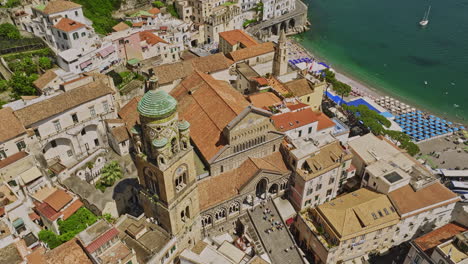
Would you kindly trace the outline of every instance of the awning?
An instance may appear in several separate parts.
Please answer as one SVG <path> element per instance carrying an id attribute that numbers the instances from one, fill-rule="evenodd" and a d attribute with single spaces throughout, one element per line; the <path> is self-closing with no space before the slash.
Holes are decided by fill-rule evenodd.
<path id="1" fill-rule="evenodd" d="M 99 53 L 101 57 L 105 57 L 112 53 L 112 51 L 113 53 L 115 49 L 113 45 L 112 45 L 108 47 L 107 47 L 104 49 L 100 51 L 99 52 Z"/>
<path id="2" fill-rule="evenodd" d="M 27 184 L 41 177 L 42 175 L 41 171 L 36 167 L 35 166 L 20 174 L 21 179 L 23 180 L 24 184 Z"/>
<path id="3" fill-rule="evenodd" d="M 90 65 L 91 63 L 92 65 L 92 61 L 90 60 L 88 60 L 80 64 L 80 68 L 83 69 Z"/>
<path id="4" fill-rule="evenodd" d="M 23 225 L 24 225 L 24 220 L 23 222 L 22 218 L 20 218 L 16 219 L 14 222 L 13 220 L 13 224 L 14 228 L 17 228 Z"/>

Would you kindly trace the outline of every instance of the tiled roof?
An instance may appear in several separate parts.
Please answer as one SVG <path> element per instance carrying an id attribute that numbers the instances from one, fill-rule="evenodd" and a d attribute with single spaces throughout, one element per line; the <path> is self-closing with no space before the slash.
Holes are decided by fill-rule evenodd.
<path id="1" fill-rule="evenodd" d="M 52 221 L 56 220 L 61 214 L 53 209 L 50 205 L 44 202 L 37 205 L 36 204 L 36 209 L 39 214 Z"/>
<path id="2" fill-rule="evenodd" d="M 56 78 L 57 76 L 54 69 L 49 69 L 51 70 L 48 70 L 38 78 L 38 79 L 33 82 L 33 85 L 37 88 L 41 90 L 48 84 Z"/>
<path id="3" fill-rule="evenodd" d="M 122 31 L 130 28 L 130 26 L 123 22 L 121 22 L 119 23 L 113 27 L 112 28 L 115 32 Z"/>
<path id="4" fill-rule="evenodd" d="M 69 218 L 72 215 L 79 209 L 83 206 L 83 203 L 79 200 L 75 200 L 75 201 L 63 210 L 62 214 L 63 216 L 63 220 L 65 220 Z"/>
<path id="5" fill-rule="evenodd" d="M 72 201 L 73 197 L 62 189 L 57 189 L 57 190 L 45 199 L 44 198 L 44 202 L 50 205 L 54 210 L 58 212 L 70 202 Z"/>
<path id="6" fill-rule="evenodd" d="M 160 9 L 156 8 L 153 8 L 148 11 L 150 14 L 156 15 L 160 13 Z"/>
<path id="7" fill-rule="evenodd" d="M 30 213 L 28 215 L 30 219 L 34 221 L 34 220 L 38 220 L 41 218 L 34 212 Z"/>
<path id="8" fill-rule="evenodd" d="M 79 8 L 82 6 L 80 5 L 70 1 L 58 0 L 56 0 L 54 1 L 49 2 L 43 10 L 44 13 L 49 15 L 51 14 L 58 13 L 64 11 L 66 11 L 72 9 Z"/>
<path id="9" fill-rule="evenodd" d="M 335 126 L 335 123 L 324 114 L 320 112 L 313 112 L 310 108 L 306 108 L 306 109 L 293 112 L 288 112 L 281 114 L 275 115 L 271 117 L 274 125 L 278 131 L 284 132 L 316 122 L 318 121 L 317 130 L 321 130 L 327 128 Z"/>
<path id="10" fill-rule="evenodd" d="M 111 133 L 117 142 L 120 143 L 129 139 L 129 134 L 128 136 L 127 128 L 124 126 L 119 126 L 121 127 L 116 127 L 112 129 L 111 128 Z"/>
<path id="11" fill-rule="evenodd" d="M 167 42 L 161 38 L 150 31 L 142 31 L 144 32 L 139 32 L 140 39 L 145 41 L 150 45 L 154 45 L 158 43 L 163 43 L 168 44 L 168 42 Z"/>
<path id="12" fill-rule="evenodd" d="M 295 111 L 303 108 L 307 108 L 311 106 L 308 105 L 303 103 L 292 104 L 288 104 L 288 102 L 286 105 L 291 111 Z"/>
<path id="13" fill-rule="evenodd" d="M 248 47 L 259 44 L 253 38 L 244 31 L 242 30 L 237 29 L 235 30 L 226 31 L 219 33 L 219 37 L 224 39 L 225 40 L 231 45 L 235 45 L 236 43 L 240 43 L 244 45 L 246 47 Z"/>
<path id="14" fill-rule="evenodd" d="M 302 79 L 293 80 L 285 83 L 285 85 L 290 92 L 299 97 L 310 94 L 314 92 L 314 88 L 312 83 L 306 79 L 304 78 L 300 78 Z"/>
<path id="15" fill-rule="evenodd" d="M 159 79 L 159 83 L 162 84 L 170 83 L 176 80 L 182 79 L 190 75 L 196 70 L 206 73 L 211 73 L 216 72 L 227 69 L 234 63 L 227 58 L 221 53 L 216 54 L 202 57 L 197 57 L 184 61 L 170 64 L 166 64 L 158 66 L 153 69 L 155 74 Z"/>
<path id="16" fill-rule="evenodd" d="M 145 24 L 147 24 L 143 21 L 140 22 L 132 23 L 132 27 L 141 27 Z"/>
<path id="17" fill-rule="evenodd" d="M 8 107 L 3 107 L 5 108 L 0 109 L 0 142 L 3 142 L 13 138 L 26 132 L 26 131 L 23 125 L 16 115 L 14 113 L 12 108 Z"/>
<path id="18" fill-rule="evenodd" d="M 227 144 L 222 134 L 222 129 L 246 108 L 249 104 L 246 99 L 226 82 L 217 80 L 207 74 L 197 71 L 183 80 L 171 93 L 178 102 L 179 106 L 178 111 L 181 118 L 187 120 L 191 125 L 190 136 L 198 149 L 207 161 L 214 157 L 223 146 Z"/>
<path id="19" fill-rule="evenodd" d="M 269 156 L 262 158 L 249 158 L 242 163 L 240 167 L 219 175 L 210 177 L 204 180 L 200 181 L 198 186 L 199 192 L 200 210 L 205 210 L 219 203 L 234 197 L 238 195 L 243 186 L 256 176 L 258 171 L 262 170 L 284 174 L 288 172 L 286 165 L 283 160 L 281 153 L 275 152 Z"/>
<path id="20" fill-rule="evenodd" d="M 65 32 L 69 32 L 74 31 L 83 27 L 85 27 L 85 25 L 81 23 L 68 18 L 62 18 L 58 23 L 54 25 L 54 27 L 60 30 Z"/>
<path id="21" fill-rule="evenodd" d="M 252 94 L 254 95 L 249 95 L 247 99 L 251 102 L 253 106 L 264 109 L 268 110 L 268 107 L 274 105 L 278 104 L 282 102 L 281 98 L 280 98 L 273 93 L 269 92 L 261 92 L 263 93 Z"/>
<path id="22" fill-rule="evenodd" d="M 137 111 L 137 107 L 138 103 L 141 99 L 141 96 L 136 96 L 131 100 L 124 106 L 122 107 L 118 113 L 118 116 L 124 120 L 126 124 L 128 130 L 130 131 L 132 127 L 139 123 L 139 115 Z"/>
<path id="23" fill-rule="evenodd" d="M 95 81 L 50 98 L 31 105 L 18 110 L 15 113 L 25 126 L 28 126 L 52 116 L 62 113 L 67 110 L 75 107 L 79 105 L 109 94 L 113 93 L 112 89 L 102 81 Z"/>
<path id="24" fill-rule="evenodd" d="M 414 240 L 414 243 L 423 251 L 429 256 L 431 255 L 435 247 L 451 239 L 456 235 L 460 233 L 464 232 L 468 230 L 468 228 L 460 224 L 455 222 L 451 222 L 424 235 Z"/>
<path id="25" fill-rule="evenodd" d="M 271 42 L 267 42 L 241 49 L 231 52 L 227 55 L 229 58 L 236 62 L 255 57 L 262 55 L 267 53 L 274 52 L 274 44 Z"/>
<path id="26" fill-rule="evenodd" d="M 0 169 L 5 167 L 23 158 L 28 156 L 28 153 L 24 152 L 25 151 L 20 151 L 4 159 L 0 160 Z"/>
<path id="27" fill-rule="evenodd" d="M 91 260 L 89 259 L 84 251 L 78 243 L 77 239 L 75 238 L 45 253 L 45 257 L 46 261 L 45 263 L 50 264 L 92 264 Z"/>
<path id="28" fill-rule="evenodd" d="M 391 210 L 392 204 L 386 195 L 374 192 L 364 188 L 362 188 L 354 192 L 336 198 L 319 206 L 315 209 L 336 234 L 341 240 L 345 240 L 365 234 L 396 224 L 399 220 L 399 216 L 396 211 Z M 374 218 L 373 214 L 377 215 Z"/>
<path id="29" fill-rule="evenodd" d="M 307 173 L 301 173 L 305 170 L 298 170 L 300 176 L 306 181 L 308 181 L 325 173 L 340 166 L 345 161 L 352 159 L 352 155 L 345 152 L 345 151 L 338 141 L 334 141 L 334 142 L 324 146 L 319 149 L 321 150 L 317 152 L 312 156 L 306 159 L 305 164 L 308 166 Z"/>
<path id="30" fill-rule="evenodd" d="M 116 228 L 112 228 L 100 236 L 92 242 L 85 248 L 87 252 L 91 254 L 94 252 L 106 243 L 112 239 L 119 234 L 118 230 Z"/>
<path id="31" fill-rule="evenodd" d="M 458 201 L 458 199 L 453 199 L 459 197 L 454 193 L 438 182 L 435 183 L 416 191 L 409 185 L 402 187 L 389 193 L 389 197 L 395 205 L 397 209 L 400 214 L 405 214 L 428 207 L 432 207 L 437 204 L 451 201 L 453 203 Z"/>

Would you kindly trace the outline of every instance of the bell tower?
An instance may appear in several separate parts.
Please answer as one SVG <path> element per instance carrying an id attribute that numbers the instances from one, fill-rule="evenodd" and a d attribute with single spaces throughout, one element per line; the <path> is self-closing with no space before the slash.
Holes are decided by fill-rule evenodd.
<path id="1" fill-rule="evenodd" d="M 286 35 L 284 31 L 285 30 L 281 30 L 280 36 L 275 50 L 273 66 L 273 75 L 278 76 L 280 76 L 286 74 L 287 70 L 287 51 L 286 40 L 287 42 Z"/>
<path id="2" fill-rule="evenodd" d="M 201 234 L 199 225 L 199 199 L 197 186 L 193 148 L 190 144 L 190 124 L 185 120 L 179 120 L 177 110 L 177 102 L 174 98 L 164 91 L 157 89 L 157 79 L 154 75 L 149 81 L 148 90 L 138 104 L 137 109 L 140 119 L 140 126 L 132 130 L 137 148 L 136 164 L 140 186 L 140 201 L 146 216 L 155 218 L 166 231 L 177 237 L 182 249 L 200 239 Z"/>

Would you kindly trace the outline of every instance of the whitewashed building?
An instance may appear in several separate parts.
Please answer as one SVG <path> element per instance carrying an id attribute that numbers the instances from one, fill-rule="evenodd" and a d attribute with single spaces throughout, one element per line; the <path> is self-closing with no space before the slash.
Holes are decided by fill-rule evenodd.
<path id="1" fill-rule="evenodd" d="M 264 21 L 279 17 L 288 13 L 294 10 L 295 8 L 296 0 L 262 0 L 263 6 L 263 21 Z"/>
<path id="2" fill-rule="evenodd" d="M 91 78 L 81 77 L 65 86 L 63 92 L 51 97 L 46 97 L 41 101 L 14 110 L 15 114 L 26 128 L 32 132 L 36 139 L 36 143 L 31 145 L 32 152 L 41 154 L 48 165 L 58 161 L 67 166 L 73 165 L 82 158 L 107 145 L 107 141 L 103 119 L 116 118 L 116 103 L 114 99 L 113 81 L 107 77 L 98 76 Z"/>

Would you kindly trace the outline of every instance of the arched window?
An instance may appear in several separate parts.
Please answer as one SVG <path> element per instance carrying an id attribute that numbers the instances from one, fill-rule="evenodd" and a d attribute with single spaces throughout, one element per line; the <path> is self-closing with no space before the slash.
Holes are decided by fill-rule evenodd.
<path id="1" fill-rule="evenodd" d="M 189 220 L 190 218 L 190 214 L 189 207 L 188 205 L 185 209 L 185 215 Z"/>
<path id="2" fill-rule="evenodd" d="M 202 226 L 205 227 L 212 224 L 212 219 L 211 215 L 205 215 L 207 216 L 203 216 L 202 221 Z"/>
<path id="3" fill-rule="evenodd" d="M 171 141 L 171 145 L 172 151 L 173 153 L 177 153 L 178 151 L 177 141 L 176 138 L 173 138 Z"/>
<path id="4" fill-rule="evenodd" d="M 73 32 L 73 36 L 72 34 L 74 40 L 78 39 L 79 37 L 79 35 L 76 31 L 74 34 Z"/>
<path id="5" fill-rule="evenodd" d="M 178 192 L 182 190 L 187 184 L 188 176 L 187 168 L 186 165 L 182 165 L 176 169 L 174 177 L 176 191 Z"/>
<path id="6" fill-rule="evenodd" d="M 159 161 L 160 165 L 164 165 L 165 164 L 165 160 L 164 157 L 160 156 L 159 159 Z"/>
<path id="7" fill-rule="evenodd" d="M 240 206 L 238 202 L 235 202 L 231 203 L 228 210 L 229 214 L 233 214 L 234 213 L 239 212 L 240 208 Z"/>

